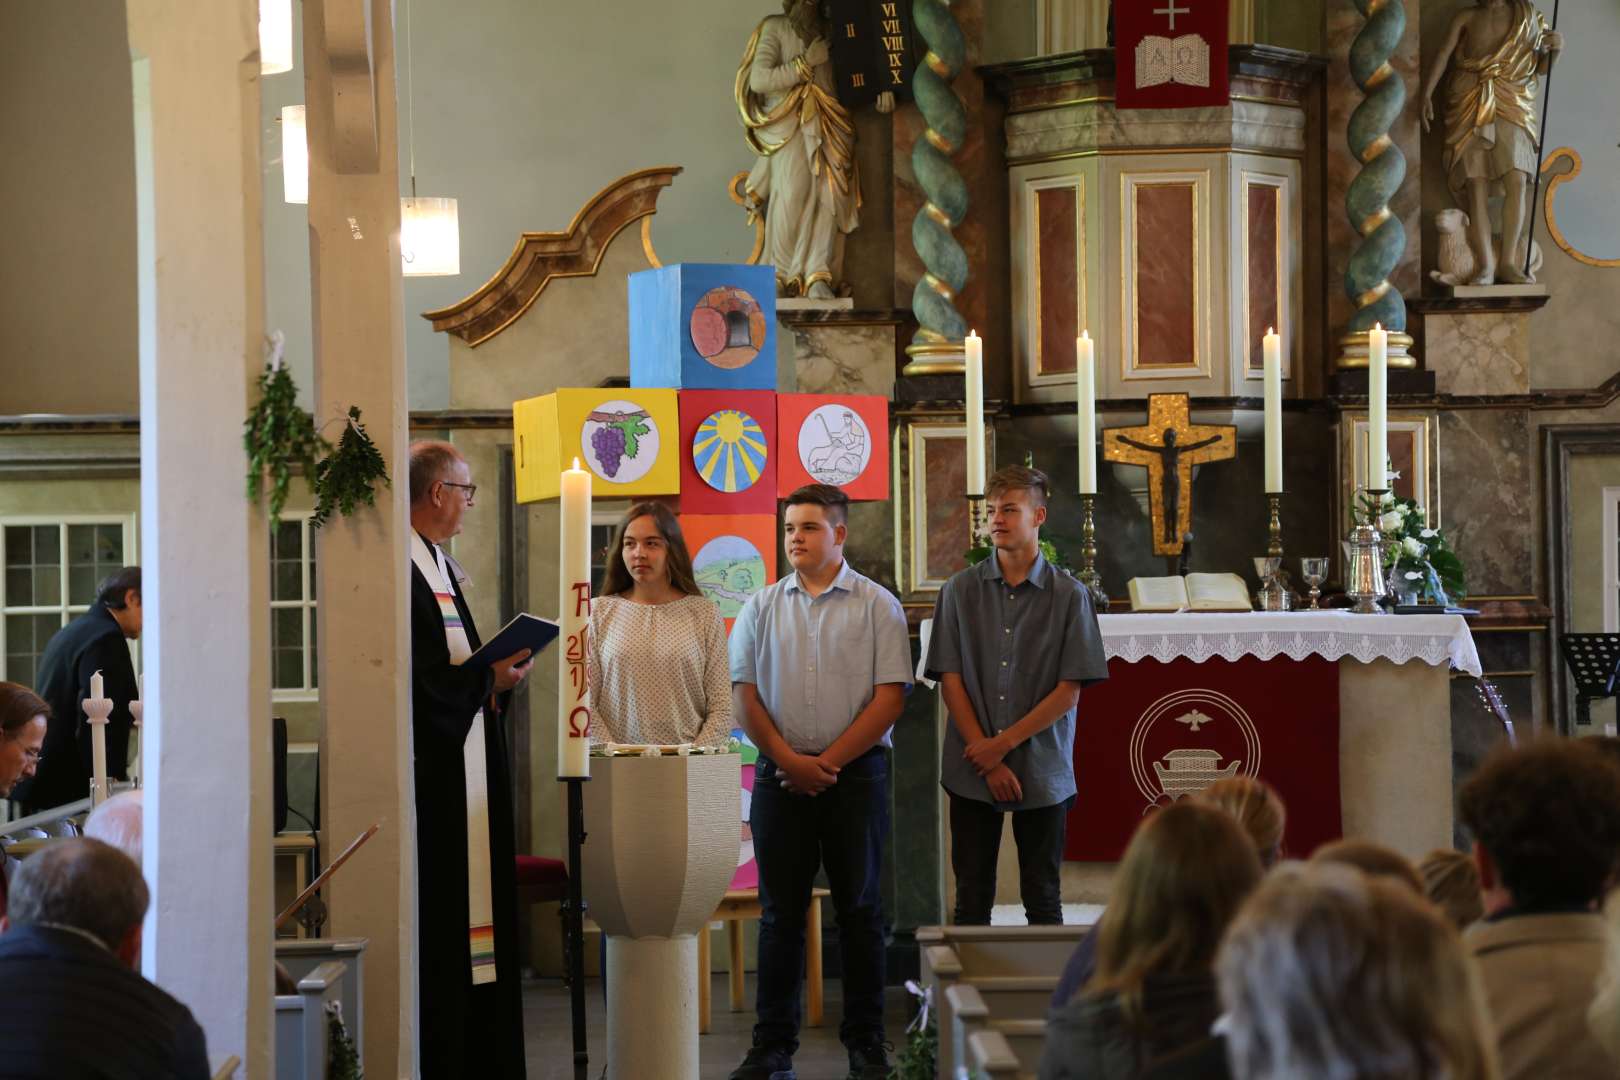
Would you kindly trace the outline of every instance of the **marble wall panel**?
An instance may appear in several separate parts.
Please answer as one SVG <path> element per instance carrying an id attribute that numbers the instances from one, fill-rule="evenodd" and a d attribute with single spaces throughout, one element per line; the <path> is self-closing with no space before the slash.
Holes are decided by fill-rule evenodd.
<path id="1" fill-rule="evenodd" d="M 1349 73 L 1347 57 L 1350 45 L 1365 23 L 1353 0 L 1327 0 L 1326 50 L 1330 58 L 1327 76 L 1327 111 L 1325 133 L 1328 147 L 1326 208 L 1329 254 L 1327 340 L 1336 343 L 1355 307 L 1341 286 L 1349 257 L 1360 237 L 1345 213 L 1345 192 L 1360 166 L 1348 151 L 1346 136 L 1348 118 L 1364 98 Z M 1389 134 L 1407 161 L 1407 178 L 1390 203 L 1391 212 L 1400 219 L 1407 235 L 1404 253 L 1390 279 L 1394 287 L 1405 296 L 1416 296 L 1421 290 L 1420 184 L 1418 179 L 1420 158 L 1419 110 L 1416 105 L 1420 94 L 1419 49 L 1420 0 L 1395 0 L 1404 4 L 1408 28 L 1389 64 L 1406 86 L 1408 105 Z"/>
<path id="2" fill-rule="evenodd" d="M 1074 341 L 1079 331 L 1078 319 L 1080 267 L 1078 246 L 1079 214 L 1077 187 L 1066 186 L 1037 189 L 1034 193 L 1037 241 L 1037 280 L 1035 301 L 1040 320 L 1037 370 L 1040 374 L 1073 373 L 1076 365 Z"/>
<path id="3" fill-rule="evenodd" d="M 895 379 L 895 327 L 891 324 L 866 324 L 806 323 L 796 321 L 785 326 L 792 334 L 797 393 L 870 394 L 887 398 L 892 395 Z"/>
<path id="4" fill-rule="evenodd" d="M 1282 267 L 1278 264 L 1281 251 L 1278 245 L 1280 190 L 1271 184 L 1249 184 L 1246 191 L 1248 334 L 1250 345 L 1245 365 L 1252 371 L 1263 371 L 1263 335 L 1266 329 L 1279 326 L 1279 284 Z"/>
<path id="5" fill-rule="evenodd" d="M 959 439 L 931 438 L 924 443 L 927 542 L 926 566 L 921 576 L 937 580 L 946 579 L 967 565 L 964 553 L 971 545 L 971 530 L 968 509 L 963 494 L 966 489 L 966 442 L 964 437 Z"/>
<path id="6" fill-rule="evenodd" d="M 1469 593 L 1483 595 L 1517 595 L 1532 592 L 1537 519 L 1532 473 L 1536 464 L 1525 410 L 1468 409 L 1440 412 L 1439 460 L 1446 536 L 1466 567 Z"/>
<path id="7" fill-rule="evenodd" d="M 1105 98 L 1009 115 L 1006 120 L 1007 160 L 1016 163 L 1042 160 L 1060 155 L 1104 149 L 1132 149 L 1149 151 L 1153 148 L 1225 147 L 1284 156 L 1301 156 L 1305 150 L 1305 112 L 1299 105 L 1235 100 L 1229 106 L 1163 110 L 1118 110 Z M 1064 86 L 1059 101 L 1093 97 L 1092 89 Z"/>
<path id="8" fill-rule="evenodd" d="M 1135 334 L 1133 368 L 1184 367 L 1194 360 L 1196 345 L 1196 268 L 1197 248 L 1195 202 L 1197 192 L 1193 183 L 1139 184 L 1131 189 L 1135 202 L 1131 241 Z"/>
<path id="9" fill-rule="evenodd" d="M 1530 391 L 1529 340 L 1530 314 L 1510 312 L 1447 313 L 1431 312 L 1424 316 L 1423 366 L 1436 373 L 1438 392 L 1461 395 L 1524 394 Z"/>

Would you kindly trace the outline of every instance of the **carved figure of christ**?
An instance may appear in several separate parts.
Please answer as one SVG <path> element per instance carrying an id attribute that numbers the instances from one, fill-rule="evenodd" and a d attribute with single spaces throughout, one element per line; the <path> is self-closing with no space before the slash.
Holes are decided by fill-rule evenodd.
<path id="1" fill-rule="evenodd" d="M 1192 466 L 1235 457 L 1235 426 L 1226 425 L 1195 425 L 1190 423 L 1187 395 L 1150 395 L 1148 424 L 1135 427 L 1108 429 L 1104 432 L 1104 459 L 1147 468 L 1154 553 L 1161 555 L 1180 555 L 1184 538 L 1191 529 L 1191 504 Z"/>

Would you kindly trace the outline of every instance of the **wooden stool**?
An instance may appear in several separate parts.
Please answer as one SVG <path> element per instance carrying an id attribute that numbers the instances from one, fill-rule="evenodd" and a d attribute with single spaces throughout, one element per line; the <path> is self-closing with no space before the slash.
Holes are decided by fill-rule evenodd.
<path id="1" fill-rule="evenodd" d="M 744 1011 L 744 964 L 743 921 L 761 917 L 762 910 L 758 889 L 729 890 L 710 922 L 718 920 L 726 923 L 730 964 L 730 1011 Z M 831 895 L 829 889 L 814 887 L 808 910 L 806 941 L 806 979 L 807 985 L 806 1026 L 821 1027 L 824 1013 L 821 915 L 821 900 Z M 711 1028 L 710 955 L 709 929 L 707 925 L 699 935 L 699 1031 L 706 1034 Z"/>

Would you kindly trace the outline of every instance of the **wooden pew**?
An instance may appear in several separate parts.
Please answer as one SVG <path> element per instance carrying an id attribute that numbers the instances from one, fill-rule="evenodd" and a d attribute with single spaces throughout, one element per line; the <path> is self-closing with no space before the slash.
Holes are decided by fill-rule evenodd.
<path id="1" fill-rule="evenodd" d="M 1016 1074 L 1021 1078 L 1032 1078 L 1037 1075 L 1045 1040 L 1045 1006 L 1053 988 L 1045 979 L 1023 981 L 1030 984 L 1039 983 L 1042 995 L 1038 1015 L 1013 1017 L 1000 1013 L 987 1002 L 979 986 L 971 983 L 960 983 L 950 986 L 946 993 L 952 1017 L 950 1033 L 941 1032 L 940 1040 L 951 1039 L 953 1061 L 966 1063 L 973 1060 L 971 1045 L 980 1033 L 996 1033 L 1017 1062 Z"/>
<path id="2" fill-rule="evenodd" d="M 297 994 L 275 996 L 276 1073 L 278 1080 L 324 1080 L 329 1056 L 328 1023 L 325 1007 L 328 1003 L 339 1000 L 345 973 L 344 963 L 335 960 L 322 963 L 297 983 Z"/>
<path id="3" fill-rule="evenodd" d="M 999 1031 L 984 1031 L 974 1033 L 968 1044 L 968 1066 L 973 1071 L 968 1075 L 989 1080 L 1023 1080 L 1034 1073 L 1025 1074 L 1021 1069 L 1018 1058 L 1010 1048 L 1006 1039 Z"/>
<path id="4" fill-rule="evenodd" d="M 363 1069 L 364 1065 L 364 958 L 368 938 L 344 938 L 282 939 L 275 942 L 275 956 L 295 982 L 311 974 L 325 962 L 340 961 L 345 968 L 339 995 L 343 1019 Z"/>
<path id="5" fill-rule="evenodd" d="M 1044 1020 L 1050 996 L 1075 946 L 1092 927 L 1072 924 L 1057 926 L 949 926 L 920 928 L 917 933 L 924 986 L 931 990 L 939 1027 L 938 1076 L 955 1078 L 958 1065 L 966 1065 L 968 1036 L 964 1035 L 958 1048 L 949 988 L 963 984 L 973 985 L 997 1021 Z M 1028 1032 L 1022 1032 L 1020 1046 L 1034 1041 Z"/>

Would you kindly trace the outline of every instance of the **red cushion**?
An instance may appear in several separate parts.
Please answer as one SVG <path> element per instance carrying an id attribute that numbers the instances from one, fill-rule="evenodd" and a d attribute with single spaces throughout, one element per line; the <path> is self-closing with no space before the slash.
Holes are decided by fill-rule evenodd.
<path id="1" fill-rule="evenodd" d="M 569 880 L 566 865 L 562 860 L 526 855 L 516 855 L 516 884 L 520 887 L 534 887 L 550 885 L 564 885 Z"/>

